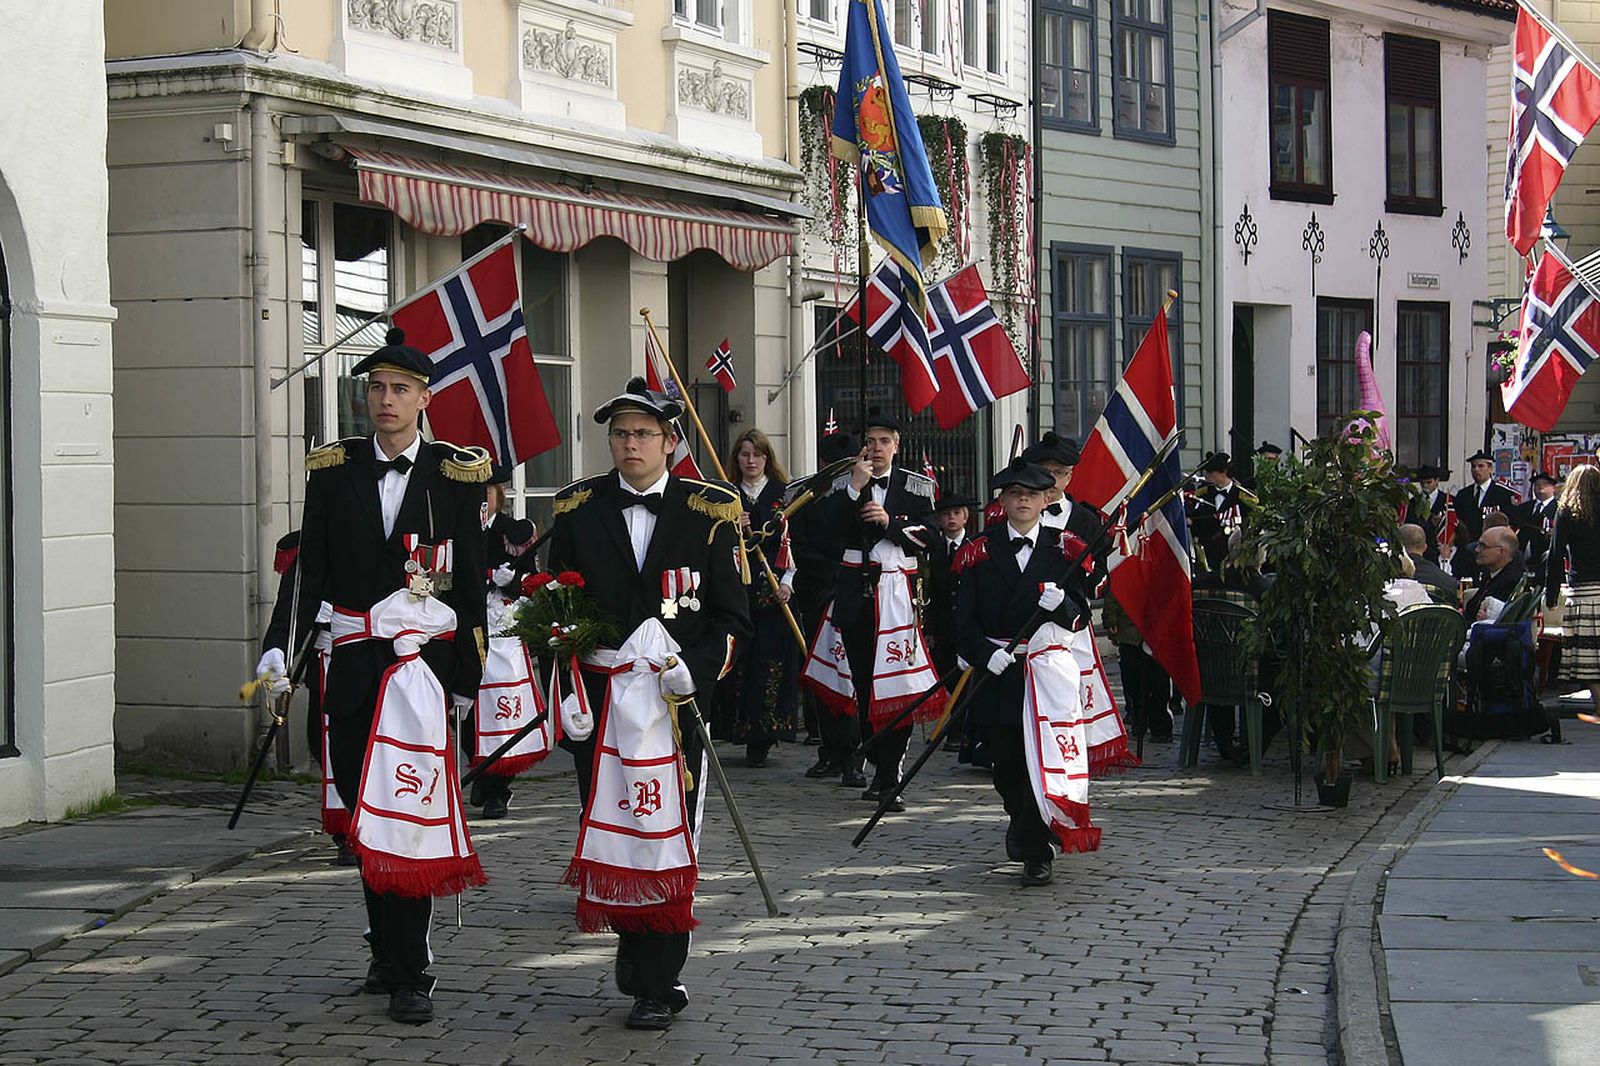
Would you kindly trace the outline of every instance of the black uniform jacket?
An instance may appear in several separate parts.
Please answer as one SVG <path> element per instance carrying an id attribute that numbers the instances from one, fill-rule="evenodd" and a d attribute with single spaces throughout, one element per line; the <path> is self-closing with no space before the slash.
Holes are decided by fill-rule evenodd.
<path id="1" fill-rule="evenodd" d="M 1033 634 L 1022 630 L 1037 608 L 1041 583 L 1055 583 L 1067 591 L 1066 601 L 1046 618 L 1072 628 L 1080 617 L 1088 617 L 1082 569 L 1074 571 L 1060 547 L 1059 531 L 1039 524 L 1036 541 L 1025 569 L 1017 568 L 1017 555 L 1011 548 L 1009 524 L 992 525 L 957 554 L 955 566 L 960 578 L 956 611 L 956 636 L 960 654 L 975 671 L 974 685 L 999 646 L 993 642 L 1021 635 L 1024 644 Z M 1017 660 L 1000 676 L 991 678 L 975 695 L 973 709 L 978 723 L 1021 722 L 1023 667 Z"/>
<path id="2" fill-rule="evenodd" d="M 1408 501 L 1401 524 L 1416 524 L 1424 529 L 1426 540 L 1425 557 L 1431 562 L 1437 563 L 1439 558 L 1439 540 L 1442 536 L 1450 507 L 1450 497 L 1442 490 L 1436 490 L 1431 495 L 1424 493 L 1421 499 Z"/>
<path id="3" fill-rule="evenodd" d="M 833 594 L 837 579 L 842 548 L 828 525 L 821 500 L 814 500 L 793 513 L 789 521 L 791 555 L 797 572 L 794 582 L 794 607 L 805 619 L 820 619 L 822 609 Z M 815 635 L 808 632 L 808 640 Z"/>
<path id="4" fill-rule="evenodd" d="M 929 547 L 927 555 L 927 609 L 924 621 L 924 630 L 941 674 L 953 666 L 957 652 L 955 630 L 955 609 L 960 577 L 952 567 L 954 554 L 944 533 L 939 529 L 930 527 L 928 537 Z M 970 535 L 963 538 L 961 548 L 972 539 Z"/>
<path id="5" fill-rule="evenodd" d="M 817 521 L 828 529 L 839 552 L 854 548 L 868 553 L 880 539 L 888 539 L 910 554 L 922 553 L 926 550 L 907 534 L 907 529 L 915 529 L 917 537 L 925 543 L 940 534 L 927 525 L 934 506 L 932 479 L 896 466 L 886 476 L 888 480 L 883 506 L 891 518 L 887 528 L 860 519 L 860 509 L 872 499 L 871 485 L 862 489 L 858 499 L 851 499 L 848 490 L 848 478 L 841 479 L 830 494 L 815 506 L 822 512 Z M 834 622 L 842 628 L 853 626 L 860 620 L 872 621 L 871 615 L 862 609 L 871 599 L 864 599 L 862 584 L 864 569 L 859 566 L 840 566 L 834 590 Z"/>
<path id="6" fill-rule="evenodd" d="M 352 611 L 364 611 L 407 584 L 405 534 L 417 534 L 425 544 L 453 543 L 452 588 L 435 594 L 457 614 L 454 641 L 431 640 L 421 654 L 448 692 L 474 697 L 480 681 L 485 646 L 484 549 L 481 510 L 489 462 L 444 442 L 426 443 L 419 449 L 391 536 L 384 536 L 372 438 L 349 438 L 307 456 L 309 474 L 298 565 L 301 569 L 297 633 L 307 633 L 322 600 Z M 391 642 L 370 640 L 336 646 L 329 667 L 326 706 L 332 717 L 371 713 L 381 670 L 394 661 Z M 455 475 L 444 473 L 447 461 Z"/>
<path id="7" fill-rule="evenodd" d="M 1515 496 L 1505 486 L 1491 482 L 1487 488 L 1481 507 L 1478 501 L 1477 484 L 1472 484 L 1458 491 L 1453 497 L 1452 505 L 1457 517 L 1457 528 L 1454 538 L 1455 546 L 1460 547 L 1479 540 L 1483 530 L 1483 516 L 1485 511 L 1500 510 L 1513 519 L 1516 508 Z"/>
<path id="8" fill-rule="evenodd" d="M 615 470 L 570 484 L 556 495 L 548 567 L 553 572 L 575 570 L 584 577 L 587 592 L 619 628 L 619 641 L 624 640 L 647 618 L 663 616 L 663 571 L 681 568 L 699 572 L 698 611 L 679 605 L 674 617 L 663 618 L 664 626 L 682 650 L 682 659 L 693 675 L 698 693 L 707 694 L 733 661 L 734 645 L 749 638 L 753 630 L 737 559 L 739 494 L 726 484 L 669 475 L 642 570 L 637 568 L 621 505 L 626 501 Z"/>
<path id="9" fill-rule="evenodd" d="M 1517 528 L 1519 543 L 1526 553 L 1529 561 L 1541 574 L 1545 558 L 1550 548 L 1550 540 L 1558 504 L 1556 496 L 1544 501 L 1535 499 L 1523 503 L 1511 517 Z"/>

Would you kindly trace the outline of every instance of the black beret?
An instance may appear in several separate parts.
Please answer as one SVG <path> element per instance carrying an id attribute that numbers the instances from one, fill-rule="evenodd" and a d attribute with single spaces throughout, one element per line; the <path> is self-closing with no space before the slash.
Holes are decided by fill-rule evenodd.
<path id="1" fill-rule="evenodd" d="M 866 419 L 863 424 L 863 434 L 868 430 L 875 428 L 887 429 L 897 433 L 904 431 L 902 425 L 898 418 L 891 412 L 876 406 L 868 408 Z"/>
<path id="2" fill-rule="evenodd" d="M 683 413 L 683 406 L 678 400 L 666 394 L 649 390 L 643 377 L 633 377 L 628 382 L 624 391 L 601 405 L 594 414 L 595 423 L 606 424 L 614 415 L 627 411 L 635 411 L 650 415 L 664 422 L 671 423 Z"/>
<path id="3" fill-rule="evenodd" d="M 1491 463 L 1495 462 L 1494 457 L 1481 449 L 1467 458 L 1468 464 L 1479 461 L 1487 461 Z"/>
<path id="4" fill-rule="evenodd" d="M 1530 484 L 1542 481 L 1555 485 L 1559 484 L 1558 479 L 1548 472 L 1540 471 L 1531 478 Z"/>
<path id="5" fill-rule="evenodd" d="M 514 470 L 509 466 L 496 463 L 492 463 L 488 484 L 508 485 L 512 480 Z"/>
<path id="6" fill-rule="evenodd" d="M 1015 459 L 1005 468 L 994 475 L 990 482 L 990 491 L 999 492 L 1008 487 L 1016 486 L 1039 491 L 1044 491 L 1055 487 L 1055 479 L 1048 471 L 1034 463 L 1020 457 Z"/>
<path id="7" fill-rule="evenodd" d="M 1263 440 L 1261 444 L 1255 450 L 1255 455 L 1261 455 L 1272 454 L 1281 455 L 1284 450 L 1282 447 L 1269 441 Z"/>
<path id="8" fill-rule="evenodd" d="M 1227 452 L 1215 452 L 1207 455 L 1201 468 L 1206 472 L 1226 472 L 1230 471 L 1231 457 Z"/>
<path id="9" fill-rule="evenodd" d="M 950 492 L 942 495 L 934 509 L 935 513 L 962 507 L 974 510 L 978 505 L 977 501 L 970 497 L 958 492 Z"/>
<path id="10" fill-rule="evenodd" d="M 1021 454 L 1021 459 L 1027 462 L 1037 464 L 1049 461 L 1068 466 L 1076 466 L 1080 458 L 1080 447 L 1074 439 L 1060 437 L 1052 431 L 1046 431 L 1039 441 L 1025 449 Z"/>
<path id="11" fill-rule="evenodd" d="M 430 384 L 434 366 L 432 360 L 420 351 L 403 343 L 406 338 L 402 329 L 392 328 L 387 331 L 384 345 L 359 361 L 350 371 L 351 376 L 358 376 L 377 371 L 394 371 L 420 379 L 425 384 Z"/>
<path id="12" fill-rule="evenodd" d="M 818 443 L 818 455 L 820 464 L 824 466 L 858 453 L 860 449 L 853 434 L 845 431 L 840 431 L 823 436 Z"/>
<path id="13" fill-rule="evenodd" d="M 1449 476 L 1450 471 L 1431 464 L 1423 464 L 1417 468 L 1416 475 L 1419 480 L 1441 480 Z"/>

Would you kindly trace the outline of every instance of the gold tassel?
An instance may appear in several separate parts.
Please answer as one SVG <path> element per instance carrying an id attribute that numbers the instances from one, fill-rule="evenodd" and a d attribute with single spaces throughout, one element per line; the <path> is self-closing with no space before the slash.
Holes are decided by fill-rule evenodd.
<path id="1" fill-rule="evenodd" d="M 306 471 L 312 471 L 335 467 L 344 463 L 348 457 L 343 443 L 335 443 L 311 451 L 305 456 L 304 464 Z"/>
<path id="2" fill-rule="evenodd" d="M 452 480 L 468 483 L 486 483 L 492 474 L 491 460 L 487 451 L 480 447 L 471 447 L 459 448 L 446 442 L 435 442 L 454 449 L 454 455 L 441 459 L 441 472 Z"/>
<path id="3" fill-rule="evenodd" d="M 586 502 L 593 494 L 593 490 L 586 488 L 577 491 L 564 498 L 558 498 L 552 503 L 553 516 L 558 517 L 575 510 Z"/>

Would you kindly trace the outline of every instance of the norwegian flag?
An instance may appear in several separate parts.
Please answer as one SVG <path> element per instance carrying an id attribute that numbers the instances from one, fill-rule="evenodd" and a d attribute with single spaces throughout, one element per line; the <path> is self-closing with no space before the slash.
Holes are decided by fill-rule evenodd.
<path id="1" fill-rule="evenodd" d="M 1526 290 L 1522 306 L 1520 342 L 1512 375 L 1501 387 L 1505 411 L 1520 423 L 1544 432 L 1553 428 L 1563 411 L 1579 378 L 1600 353 L 1600 300 L 1575 274 L 1572 266 L 1552 245 L 1547 247 Z"/>
<path id="2" fill-rule="evenodd" d="M 899 365 L 902 389 L 909 409 L 912 413 L 920 412 L 933 402 L 938 391 L 937 379 L 933 367 L 926 322 L 906 295 L 908 288 L 915 289 L 905 278 L 901 267 L 891 259 L 885 259 L 869 279 L 866 293 L 868 338 Z M 843 315 L 854 321 L 858 319 L 859 294 L 844 309 Z"/>
<path id="3" fill-rule="evenodd" d="M 1192 622 L 1188 532 L 1181 495 L 1176 493 L 1158 512 L 1146 513 L 1156 499 L 1182 483 L 1184 474 L 1175 448 L 1135 499 L 1126 499 L 1127 493 L 1164 444 L 1178 431 L 1166 312 L 1163 307 L 1138 348 L 1084 446 L 1072 478 L 1073 493 L 1079 500 L 1109 513 L 1126 500 L 1127 508 L 1108 558 L 1110 589 L 1187 701 L 1194 704 L 1201 696 Z"/>
<path id="4" fill-rule="evenodd" d="M 940 497 L 941 492 L 936 469 L 930 458 L 928 451 L 924 449 L 922 455 L 922 474 L 933 483 L 933 498 L 936 503 Z"/>
<path id="5" fill-rule="evenodd" d="M 664 379 L 659 369 L 659 362 L 666 358 L 655 342 L 653 331 L 647 330 L 645 338 L 645 369 L 646 385 L 651 391 L 663 393 L 681 399 L 675 383 L 670 377 Z M 669 465 L 672 473 L 681 477 L 701 478 L 702 476 L 695 459 L 688 447 L 681 423 L 674 422 L 678 441 Z"/>
<path id="6" fill-rule="evenodd" d="M 732 392 L 737 387 L 732 364 L 731 348 L 728 338 L 725 337 L 706 361 L 706 369 L 712 373 L 725 392 Z"/>
<path id="7" fill-rule="evenodd" d="M 929 340 L 939 390 L 933 401 L 933 412 L 941 429 L 953 428 L 972 414 L 1000 398 L 1026 389 L 1032 383 L 1009 337 L 995 313 L 975 264 L 970 264 L 929 290 L 928 298 L 933 327 Z"/>
<path id="8" fill-rule="evenodd" d="M 839 424 L 836 418 L 834 408 L 830 406 L 828 416 L 823 426 L 823 436 L 831 436 L 839 432 Z"/>
<path id="9" fill-rule="evenodd" d="M 485 447 L 498 465 L 513 466 L 561 444 L 561 437 L 531 354 L 523 318 L 515 243 L 511 239 L 462 265 L 407 301 L 391 315 L 394 325 L 405 332 L 406 342 L 430 357 L 434 365 L 427 417 L 435 437 L 460 445 Z"/>
<path id="10" fill-rule="evenodd" d="M 1506 237 L 1523 257 L 1527 257 L 1540 235 L 1547 208 L 1574 153 L 1600 117 L 1600 82 L 1591 65 L 1527 7 L 1519 7 L 1514 40 L 1513 87 L 1505 194 Z"/>

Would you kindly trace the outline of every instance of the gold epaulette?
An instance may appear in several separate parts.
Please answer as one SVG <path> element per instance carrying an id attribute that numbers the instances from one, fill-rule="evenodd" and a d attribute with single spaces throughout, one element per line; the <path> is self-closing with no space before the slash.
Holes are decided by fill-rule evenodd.
<path id="1" fill-rule="evenodd" d="M 441 472 L 449 479 L 466 483 L 486 483 L 491 476 L 492 465 L 489 453 L 481 447 L 462 447 L 443 441 L 433 441 L 432 446 L 439 455 Z"/>
<path id="2" fill-rule="evenodd" d="M 681 479 L 689 490 L 687 502 L 690 509 L 712 518 L 718 522 L 739 522 L 743 512 L 737 491 L 722 483 L 686 477 Z"/>
<path id="3" fill-rule="evenodd" d="M 609 475 L 597 475 L 579 479 L 565 486 L 557 492 L 552 504 L 553 516 L 558 517 L 576 510 L 590 499 L 594 493 L 594 483 Z"/>
<path id="4" fill-rule="evenodd" d="M 308 472 L 332 468 L 343 464 L 348 458 L 347 446 L 351 440 L 357 440 L 361 438 L 351 438 L 313 449 L 307 454 L 304 461 L 305 468 Z"/>

